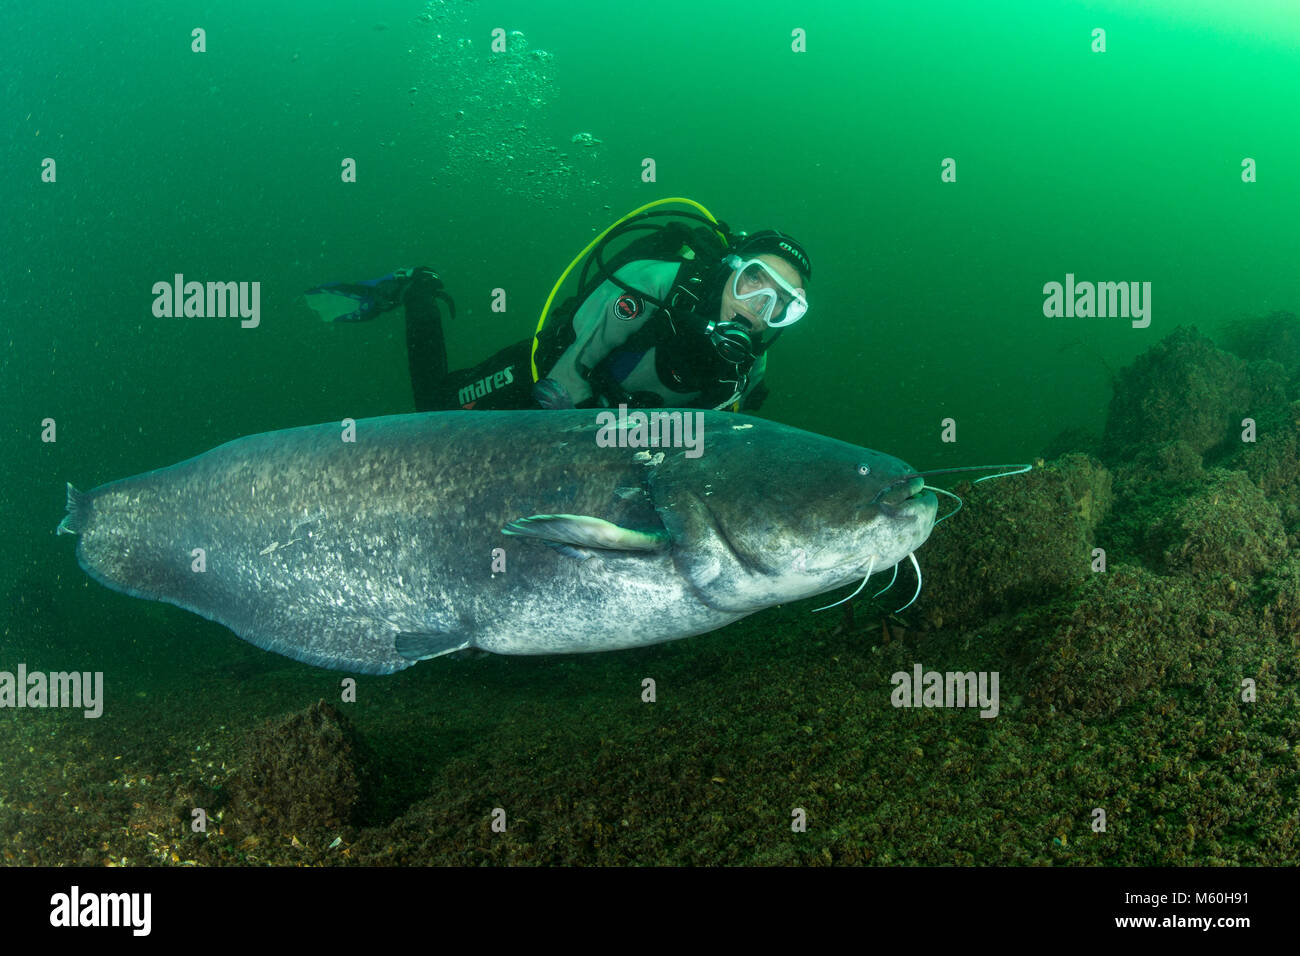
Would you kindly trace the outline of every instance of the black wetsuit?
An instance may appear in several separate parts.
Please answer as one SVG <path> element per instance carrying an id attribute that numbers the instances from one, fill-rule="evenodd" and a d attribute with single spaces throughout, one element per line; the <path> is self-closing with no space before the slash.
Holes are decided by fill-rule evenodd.
<path id="1" fill-rule="evenodd" d="M 434 292 L 441 288 L 441 282 L 422 278 L 418 273 L 405 297 L 406 337 L 409 369 L 416 411 L 436 411 L 469 408 L 489 410 L 538 408 L 531 395 L 532 387 L 530 368 L 531 339 L 508 346 L 472 368 L 449 371 L 441 313 Z"/>

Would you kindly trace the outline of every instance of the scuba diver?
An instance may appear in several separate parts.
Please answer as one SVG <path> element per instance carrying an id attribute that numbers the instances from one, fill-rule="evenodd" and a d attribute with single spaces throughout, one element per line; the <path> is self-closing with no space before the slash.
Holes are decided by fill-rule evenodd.
<path id="1" fill-rule="evenodd" d="M 785 329 L 807 314 L 811 261 L 801 243 L 776 230 L 735 234 L 692 200 L 665 199 L 634 210 L 597 236 L 569 265 L 551 291 L 533 336 L 503 349 L 472 368 L 449 372 L 438 301 L 442 300 L 454 318 L 455 306 L 438 276 L 428 268 L 402 269 L 380 279 L 322 285 L 306 293 L 308 304 L 327 321 L 367 321 L 402 304 L 405 308 L 408 361 L 416 410 L 635 407 L 757 408 L 768 391 L 762 384 L 767 351 Z M 565 280 L 585 255 L 577 291 L 554 309 L 550 307 Z M 649 210 L 669 202 L 691 204 L 703 214 Z M 609 257 L 611 242 L 638 232 L 646 232 Z"/>

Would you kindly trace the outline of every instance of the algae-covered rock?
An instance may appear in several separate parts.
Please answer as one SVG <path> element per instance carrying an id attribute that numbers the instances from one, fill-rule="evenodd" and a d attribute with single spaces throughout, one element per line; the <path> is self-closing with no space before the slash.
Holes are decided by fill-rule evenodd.
<path id="1" fill-rule="evenodd" d="M 1178 439 L 1143 448 L 1139 450 L 1134 460 L 1116 469 L 1116 492 L 1126 494 L 1135 492 L 1139 486 L 1157 484 L 1176 487 L 1190 485 L 1203 481 L 1205 473 L 1202 455 L 1184 440 Z"/>
<path id="2" fill-rule="evenodd" d="M 1202 464 L 1202 456 L 1185 441 L 1175 440 L 1148 447 L 1140 451 L 1133 460 L 1117 466 L 1114 470 L 1114 507 L 1108 520 L 1098 533 L 1100 544 L 1107 552 L 1108 560 L 1137 562 L 1156 569 L 1161 568 L 1160 553 L 1150 553 L 1149 531 L 1151 527 L 1188 495 L 1192 494 L 1205 482 L 1205 470 Z"/>
<path id="3" fill-rule="evenodd" d="M 1286 537 L 1277 507 L 1267 500 L 1262 490 L 1243 472 L 1216 469 L 1208 473 L 1204 484 L 1151 524 L 1147 534 L 1147 553 L 1159 556 L 1161 568 L 1168 573 L 1221 574 L 1238 583 L 1246 583 L 1278 562 L 1286 554 Z"/>
<path id="4" fill-rule="evenodd" d="M 1181 327 L 1119 372 L 1108 414 L 1103 442 L 1103 456 L 1108 462 L 1126 459 L 1145 446 L 1181 439 L 1201 455 L 1226 440 L 1232 427 L 1252 406 L 1252 377 L 1245 361 L 1220 349 L 1193 328 Z"/>
<path id="5" fill-rule="evenodd" d="M 320 701 L 304 710 L 264 723 L 250 734 L 242 752 L 239 770 L 231 783 L 231 814 L 248 828 L 256 830 L 305 831 L 320 828 L 334 828 L 354 821 L 366 785 L 361 743 L 347 719 L 333 705 Z"/>
<path id="6" fill-rule="evenodd" d="M 1277 363 L 1277 367 L 1283 370 L 1293 390 L 1300 382 L 1300 319 L 1293 312 L 1278 310 L 1265 315 L 1246 318 L 1230 323 L 1224 336 L 1225 348 L 1247 360 L 1265 360 Z"/>
<path id="7" fill-rule="evenodd" d="M 1289 370 L 1277 361 L 1267 359 L 1248 362 L 1247 371 L 1251 393 L 1251 408 L 1247 411 L 1255 411 L 1262 407 L 1273 407 L 1287 404 L 1292 376 L 1297 372 L 1294 368 Z"/>
<path id="8" fill-rule="evenodd" d="M 926 583 L 919 603 L 925 622 L 932 627 L 974 626 L 988 616 L 1027 604 L 1051 600 L 1073 589 L 1084 580 L 1089 571 L 1095 529 L 1111 505 L 1111 477 L 1102 464 L 1084 454 L 1071 454 L 1025 474 L 1000 478 L 961 488 L 966 503 L 961 511 L 935 531 L 922 555 Z"/>
<path id="9" fill-rule="evenodd" d="M 1227 467 L 1244 471 L 1258 484 L 1267 498 L 1279 508 L 1285 528 L 1292 536 L 1300 535 L 1300 401 L 1277 408 L 1262 408 L 1256 417 L 1255 442 L 1242 442 L 1223 463 Z"/>
<path id="10" fill-rule="evenodd" d="M 1110 519 L 1097 535 L 1110 560 L 1136 562 L 1163 574 L 1190 574 L 1204 582 L 1207 576 L 1219 576 L 1237 584 L 1246 584 L 1279 560 L 1286 550 L 1286 533 L 1278 508 L 1245 471 L 1203 470 L 1199 456 L 1184 442 L 1170 442 L 1145 451 L 1136 460 L 1115 469 L 1115 505 Z"/>

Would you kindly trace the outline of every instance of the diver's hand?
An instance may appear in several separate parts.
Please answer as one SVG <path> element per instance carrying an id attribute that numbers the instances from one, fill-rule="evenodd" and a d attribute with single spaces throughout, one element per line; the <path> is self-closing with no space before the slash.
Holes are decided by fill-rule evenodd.
<path id="1" fill-rule="evenodd" d="M 552 378 L 546 378 L 539 380 L 532 388 L 532 399 L 543 409 L 571 409 L 575 407 L 573 399 L 561 383 Z"/>

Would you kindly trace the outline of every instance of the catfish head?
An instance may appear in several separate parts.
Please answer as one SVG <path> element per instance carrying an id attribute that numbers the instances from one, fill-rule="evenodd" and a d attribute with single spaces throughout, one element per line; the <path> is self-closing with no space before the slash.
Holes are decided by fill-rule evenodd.
<path id="1" fill-rule="evenodd" d="M 937 500 L 911 466 L 887 454 L 763 420 L 731 414 L 724 419 L 712 418 L 699 457 L 691 459 L 681 452 L 668 452 L 647 478 L 656 510 L 669 534 L 673 563 L 704 603 L 721 611 L 746 613 L 784 602 L 810 597 L 893 567 L 926 542 L 936 519 Z"/>

